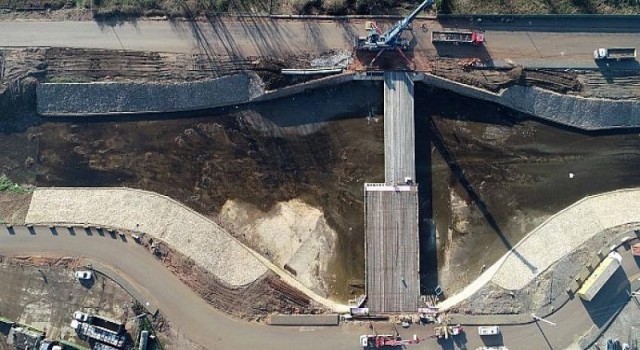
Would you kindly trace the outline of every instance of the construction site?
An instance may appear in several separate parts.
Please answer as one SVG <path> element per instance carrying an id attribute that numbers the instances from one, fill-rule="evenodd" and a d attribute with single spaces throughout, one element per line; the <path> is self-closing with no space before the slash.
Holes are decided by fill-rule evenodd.
<path id="1" fill-rule="evenodd" d="M 324 341 L 327 348 L 558 349 L 636 349 L 640 312 L 637 299 L 640 247 L 640 211 L 633 204 L 640 195 L 638 175 L 640 108 L 640 67 L 636 59 L 640 28 L 636 16 L 558 15 L 440 15 L 433 0 L 426 0 L 392 16 L 327 16 L 257 15 L 158 17 L 104 21 L 79 10 L 7 9 L 0 17 L 0 59 L 0 255 L 4 289 L 0 291 L 1 349 L 219 349 L 300 347 Z"/>

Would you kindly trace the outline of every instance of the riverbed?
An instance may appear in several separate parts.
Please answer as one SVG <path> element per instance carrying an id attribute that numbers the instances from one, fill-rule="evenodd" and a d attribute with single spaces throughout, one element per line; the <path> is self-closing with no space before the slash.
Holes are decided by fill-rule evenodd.
<path id="1" fill-rule="evenodd" d="M 178 114 L 97 118 L 40 119 L 36 126 L 3 134 L 0 138 L 0 163 L 4 172 L 17 182 L 46 186 L 126 186 L 155 191 L 169 196 L 214 219 L 229 199 L 247 203 L 267 213 L 279 202 L 297 199 L 322 210 L 330 226 L 337 232 L 338 240 L 326 277 L 332 297 L 343 300 L 356 296 L 364 276 L 363 182 L 382 182 L 384 177 L 382 87 L 379 82 L 353 82 L 264 103 L 222 109 Z M 424 293 L 441 283 L 449 294 L 458 290 L 496 260 L 525 234 L 550 215 L 587 195 L 640 184 L 640 135 L 632 132 L 588 134 L 540 122 L 491 104 L 464 98 L 416 84 L 416 157 L 421 209 L 422 284 Z"/>

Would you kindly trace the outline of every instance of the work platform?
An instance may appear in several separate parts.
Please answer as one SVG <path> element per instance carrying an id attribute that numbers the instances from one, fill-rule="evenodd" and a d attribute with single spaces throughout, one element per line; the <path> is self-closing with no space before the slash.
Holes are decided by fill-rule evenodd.
<path id="1" fill-rule="evenodd" d="M 415 182 L 415 142 L 413 88 L 412 74 L 405 72 L 384 72 L 384 114 L 385 172 L 385 183 L 365 183 L 365 252 L 367 305 L 373 313 L 397 313 L 417 311 L 420 287 L 419 280 L 418 200 L 418 188 Z"/>

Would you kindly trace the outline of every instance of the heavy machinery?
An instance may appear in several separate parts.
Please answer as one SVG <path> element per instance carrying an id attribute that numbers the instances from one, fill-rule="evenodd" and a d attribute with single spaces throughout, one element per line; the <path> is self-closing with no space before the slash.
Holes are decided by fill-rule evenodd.
<path id="1" fill-rule="evenodd" d="M 420 343 L 421 339 L 419 339 L 417 335 L 413 335 L 412 339 L 401 339 L 397 330 L 394 325 L 396 335 L 379 335 L 375 329 L 372 323 L 370 321 L 370 328 L 374 331 L 374 335 L 360 335 L 360 344 L 363 348 L 368 349 L 372 348 L 401 347 L 408 345 L 416 344 Z"/>
<path id="2" fill-rule="evenodd" d="M 361 51 L 377 52 L 377 54 L 370 64 L 371 66 L 379 56 L 386 50 L 396 50 L 408 61 L 402 50 L 408 50 L 410 41 L 402 37 L 403 31 L 407 29 L 411 23 L 418 15 L 422 11 L 426 8 L 431 6 L 434 0 L 425 0 L 409 15 L 396 23 L 395 25 L 383 33 L 374 21 L 367 21 L 365 28 L 367 31 L 367 36 L 359 37 L 355 40 L 355 49 Z"/>
<path id="3" fill-rule="evenodd" d="M 464 331 L 463 327 L 460 324 L 451 326 L 444 323 L 443 325 L 435 327 L 434 330 L 434 334 L 436 338 L 441 339 L 441 338 L 448 339 L 450 335 L 451 336 L 456 336 L 462 334 Z"/>
<path id="4" fill-rule="evenodd" d="M 441 43 L 464 44 L 469 44 L 482 45 L 484 41 L 484 34 L 479 32 L 472 31 L 458 30 L 448 30 L 446 31 L 432 31 L 432 42 L 435 44 Z"/>
<path id="5" fill-rule="evenodd" d="M 594 51 L 594 60 L 628 60 L 636 58 L 636 48 L 599 48 Z"/>

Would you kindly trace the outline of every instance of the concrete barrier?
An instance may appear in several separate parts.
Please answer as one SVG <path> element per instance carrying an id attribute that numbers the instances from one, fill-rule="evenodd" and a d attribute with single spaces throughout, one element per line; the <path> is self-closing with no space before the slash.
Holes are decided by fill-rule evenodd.
<path id="1" fill-rule="evenodd" d="M 337 326 L 339 323 L 339 314 L 321 314 L 319 315 L 275 315 L 271 317 L 269 324 L 273 326 Z"/>

